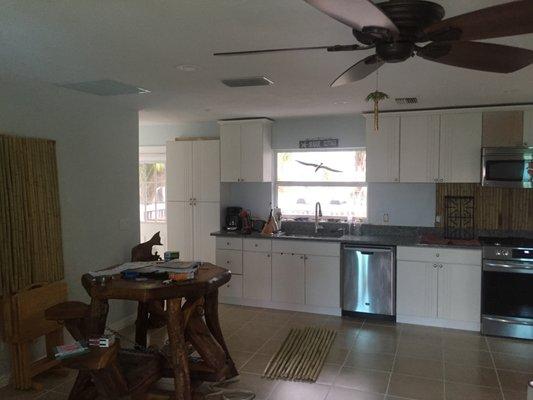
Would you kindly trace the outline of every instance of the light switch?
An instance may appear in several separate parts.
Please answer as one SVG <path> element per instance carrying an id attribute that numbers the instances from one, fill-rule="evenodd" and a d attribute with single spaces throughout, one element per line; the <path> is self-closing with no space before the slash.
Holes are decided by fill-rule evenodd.
<path id="1" fill-rule="evenodd" d="M 387 224 L 388 222 L 389 224 L 389 215 L 388 213 L 384 213 L 383 216 L 383 223 Z"/>

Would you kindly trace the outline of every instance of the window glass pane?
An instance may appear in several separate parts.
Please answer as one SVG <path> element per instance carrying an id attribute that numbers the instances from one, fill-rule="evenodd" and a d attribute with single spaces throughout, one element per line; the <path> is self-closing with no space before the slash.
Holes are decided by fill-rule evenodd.
<path id="1" fill-rule="evenodd" d="M 279 152 L 277 155 L 277 180 L 288 182 L 364 182 L 366 178 L 366 150 L 345 150 L 343 151 L 311 151 L 289 152 Z"/>
<path id="2" fill-rule="evenodd" d="M 323 215 L 329 217 L 338 217 L 351 219 L 352 217 L 363 218 L 367 218 L 367 188 L 364 186 L 351 187 L 343 186 L 287 186 L 279 185 L 277 189 L 278 201 L 278 205 L 281 209 L 283 214 L 293 216 L 314 216 L 315 203 L 318 201 L 321 203 Z"/>
<path id="3" fill-rule="evenodd" d="M 154 222 L 166 220 L 165 200 L 166 188 L 166 177 L 165 164 L 159 162 L 155 163 L 140 163 L 139 168 L 140 208 L 140 218 L 141 222 Z"/>

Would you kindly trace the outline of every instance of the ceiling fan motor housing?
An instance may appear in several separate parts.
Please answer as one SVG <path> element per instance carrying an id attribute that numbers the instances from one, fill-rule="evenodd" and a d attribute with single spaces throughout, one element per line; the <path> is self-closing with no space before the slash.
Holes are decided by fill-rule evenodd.
<path id="1" fill-rule="evenodd" d="M 444 17 L 445 13 L 444 9 L 438 4 L 432 2 L 421 0 L 391 0 L 389 1 L 376 4 L 394 23 L 398 27 L 400 34 L 396 40 L 393 40 L 392 35 L 386 29 L 375 27 L 365 27 L 361 30 L 353 30 L 353 33 L 357 40 L 363 44 L 375 46 L 377 54 L 383 61 L 391 63 L 404 61 L 415 54 L 415 43 L 428 41 L 424 33 L 424 29 L 434 23 L 440 21 Z"/>

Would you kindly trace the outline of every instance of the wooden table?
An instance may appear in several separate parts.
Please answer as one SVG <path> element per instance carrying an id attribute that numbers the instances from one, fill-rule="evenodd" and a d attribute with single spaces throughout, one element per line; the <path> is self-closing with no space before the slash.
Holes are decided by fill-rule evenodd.
<path id="1" fill-rule="evenodd" d="M 238 374 L 223 337 L 218 318 L 218 287 L 228 282 L 231 278 L 231 274 L 228 270 L 205 262 L 199 268 L 197 276 L 194 280 L 165 285 L 160 280 L 150 280 L 141 282 L 121 279 L 118 275 L 102 284 L 88 274 L 83 275 L 82 283 L 91 298 L 91 325 L 89 329 L 90 334 L 98 335 L 104 332 L 108 310 L 108 299 L 119 299 L 136 301 L 140 304 L 153 306 L 151 312 L 165 299 L 167 306 L 166 311 L 161 307 L 157 312 L 166 319 L 169 341 L 169 367 L 168 376 L 173 377 L 175 382 L 175 398 L 179 400 L 190 400 L 192 395 L 191 386 L 191 378 L 201 380 L 216 381 L 233 377 Z M 187 343 L 191 344 L 202 358 L 202 362 L 190 364 L 188 358 Z"/>

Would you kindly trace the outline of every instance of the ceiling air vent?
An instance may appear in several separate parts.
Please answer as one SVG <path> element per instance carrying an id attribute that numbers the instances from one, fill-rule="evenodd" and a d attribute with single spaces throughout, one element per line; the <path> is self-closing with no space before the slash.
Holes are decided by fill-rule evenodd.
<path id="1" fill-rule="evenodd" d="M 418 102 L 418 98 L 414 97 L 404 97 L 402 98 L 395 98 L 396 103 L 399 105 L 413 104 L 417 104 Z"/>
<path id="2" fill-rule="evenodd" d="M 113 80 L 109 80 L 104 80 L 90 81 L 62 84 L 58 84 L 57 86 L 82 92 L 102 96 L 110 96 L 134 94 L 139 94 L 150 93 L 150 91 L 145 89 Z"/>
<path id="3" fill-rule="evenodd" d="M 229 87 L 243 87 L 262 86 L 266 86 L 273 85 L 273 81 L 265 77 L 246 77 L 248 78 L 225 79 L 221 80 L 223 84 Z"/>

